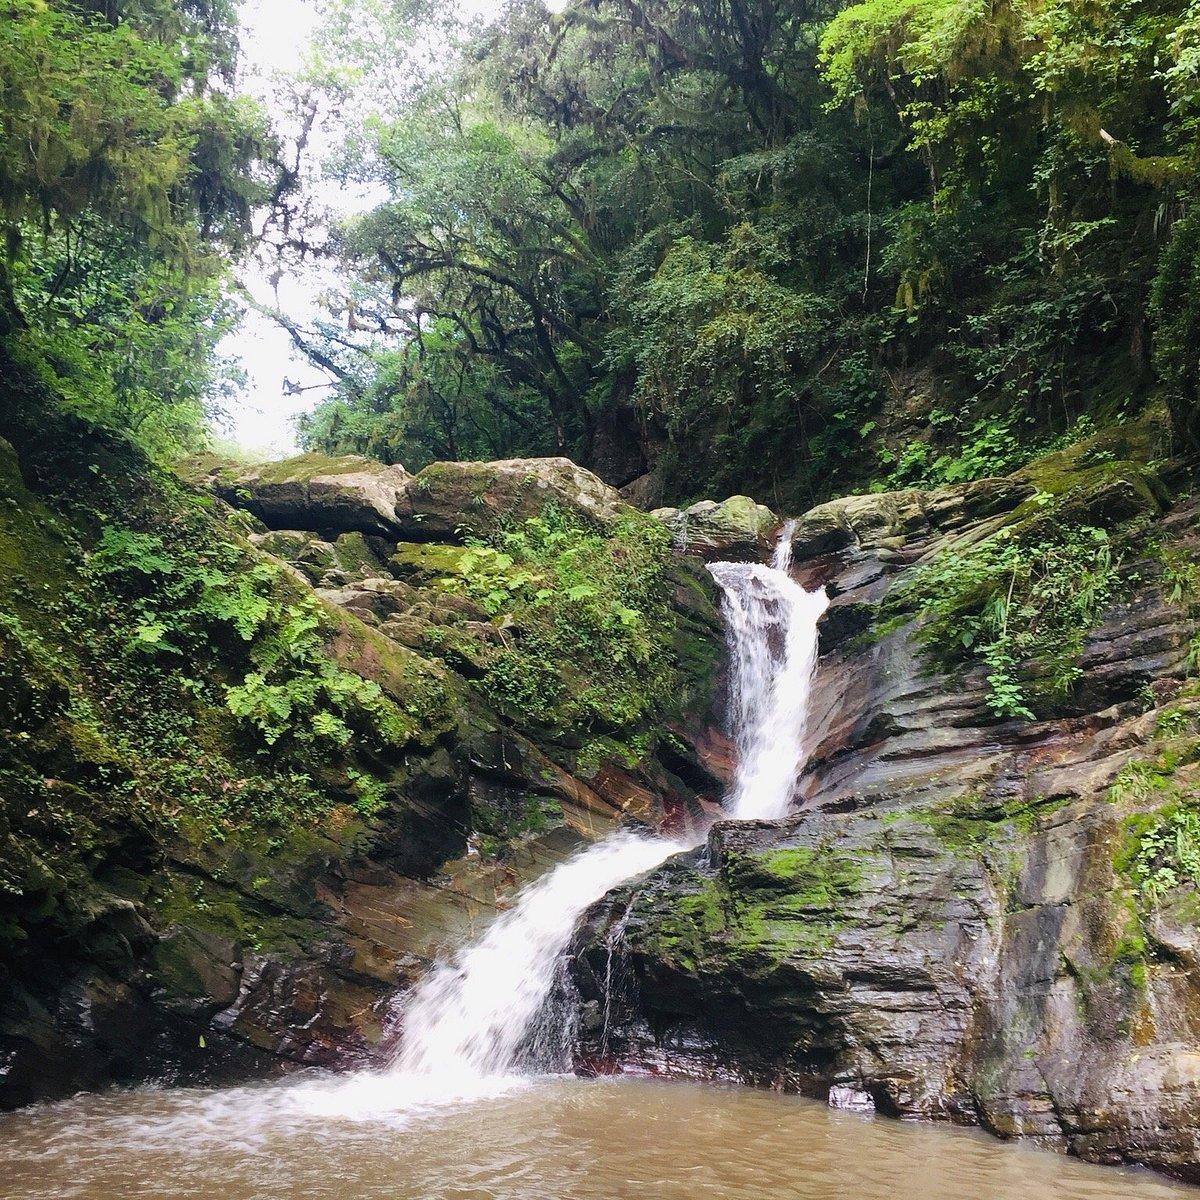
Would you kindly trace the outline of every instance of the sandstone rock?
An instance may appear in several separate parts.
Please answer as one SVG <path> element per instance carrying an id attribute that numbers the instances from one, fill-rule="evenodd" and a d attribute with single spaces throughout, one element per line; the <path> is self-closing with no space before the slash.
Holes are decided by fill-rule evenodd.
<path id="1" fill-rule="evenodd" d="M 650 514 L 663 522 L 671 532 L 676 549 L 710 560 L 756 560 L 769 556 L 773 537 L 780 524 L 780 519 L 769 509 L 745 496 L 732 496 L 721 502 L 701 501 L 683 510 L 672 508 L 657 508 Z"/>
<path id="2" fill-rule="evenodd" d="M 381 536 L 397 536 L 400 529 L 396 514 L 412 477 L 401 465 L 389 466 L 361 456 L 330 457 L 312 452 L 281 462 L 260 464 L 231 475 L 223 473 L 214 480 L 215 491 L 231 504 L 245 508 L 271 528 L 279 530 L 311 530 L 326 536 L 350 532 Z"/>

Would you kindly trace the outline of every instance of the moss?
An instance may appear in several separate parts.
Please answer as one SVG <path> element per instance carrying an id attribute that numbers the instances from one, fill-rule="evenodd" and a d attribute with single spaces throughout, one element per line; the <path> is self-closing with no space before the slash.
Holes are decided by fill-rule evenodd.
<path id="1" fill-rule="evenodd" d="M 331 456 L 316 452 L 309 452 L 286 460 L 256 465 L 253 469 L 254 475 L 265 484 L 301 483 L 320 477 L 354 474 L 382 474 L 390 469 L 377 460 L 354 456 Z"/>
<path id="2" fill-rule="evenodd" d="M 1168 742 L 1153 759 L 1132 759 L 1121 768 L 1108 790 L 1107 797 L 1111 803 L 1143 803 L 1152 798 L 1162 800 L 1177 793 L 1181 785 L 1176 776 L 1184 768 L 1195 764 L 1200 758 L 1200 741 L 1186 733 L 1181 736 L 1162 731 L 1160 727 L 1156 727 L 1156 740 Z"/>
<path id="3" fill-rule="evenodd" d="M 993 802 L 979 791 L 971 791 L 954 798 L 921 808 L 903 811 L 909 818 L 920 823 L 931 832 L 941 845 L 957 854 L 976 857 L 992 849 L 1001 850 L 1014 848 L 1034 830 L 1040 820 L 1064 807 L 1065 799 L 1047 800 L 1041 797 Z"/>
<path id="4" fill-rule="evenodd" d="M 416 743 L 429 746 L 456 727 L 459 695 L 451 677 L 446 671 L 342 611 L 335 609 L 331 612 L 338 625 L 332 643 L 333 656 L 340 666 L 358 676 L 376 683 L 407 718 L 406 736 Z"/>
<path id="5" fill-rule="evenodd" d="M 856 894 L 862 882 L 862 868 L 857 862 L 833 850 L 796 847 L 758 852 L 750 855 L 729 856 L 725 868 L 725 874 L 737 890 L 761 888 L 785 891 L 801 905 L 822 908 L 835 906 L 843 897 Z"/>
<path id="6" fill-rule="evenodd" d="M 589 779 L 605 761 L 614 761 L 629 769 L 635 768 L 646 757 L 649 747 L 649 736 L 645 733 L 631 737 L 628 742 L 601 735 L 588 740 L 574 755 L 575 772 Z"/>
<path id="7" fill-rule="evenodd" d="M 461 566 L 468 551 L 465 547 L 434 543 L 399 543 L 388 561 L 392 573 L 398 578 L 417 586 L 441 587 L 452 591 L 461 575 Z"/>
<path id="8" fill-rule="evenodd" d="M 798 847 L 725 855 L 718 876 L 703 876 L 694 871 L 671 881 L 670 892 L 655 895 L 652 909 L 633 934 L 642 950 L 682 972 L 719 974 L 731 960 L 757 975 L 770 974 L 787 961 L 809 957 L 829 949 L 845 921 L 846 904 L 861 894 L 864 883 L 863 863 L 834 849 Z"/>
<path id="9" fill-rule="evenodd" d="M 1117 1016 L 1117 1027 L 1128 1034 L 1133 1018 L 1129 1007 L 1144 1002 L 1147 984 L 1149 947 L 1143 929 L 1140 915 L 1130 893 L 1125 891 L 1113 897 L 1115 923 L 1106 927 L 1100 943 L 1090 945 L 1090 956 L 1061 954 L 1061 966 L 1076 982 L 1079 1014 L 1087 1023 L 1107 1025 Z"/>
<path id="10" fill-rule="evenodd" d="M 560 802 L 546 797 L 515 791 L 506 803 L 489 803 L 476 798 L 472 804 L 471 819 L 476 834 L 479 851 L 483 858 L 493 859 L 505 857 L 514 845 L 532 835 L 542 834 L 553 826 L 562 824 L 563 812 Z"/>
<path id="11" fill-rule="evenodd" d="M 340 534 L 333 544 L 336 565 L 348 574 L 359 576 L 377 575 L 381 573 L 382 563 L 378 555 L 373 551 L 366 538 L 361 532 L 353 531 Z"/>
<path id="12" fill-rule="evenodd" d="M 517 727 L 556 751 L 559 761 L 570 762 L 584 746 L 583 769 L 594 769 L 606 742 L 626 762 L 701 695 L 706 704 L 721 645 L 710 594 L 671 556 L 668 536 L 659 522 L 634 512 L 620 515 L 604 533 L 550 502 L 538 516 L 501 527 L 486 539 L 473 537 L 465 547 L 430 544 L 401 544 L 391 561 L 392 571 L 406 581 L 459 595 L 479 617 L 487 616 L 498 629 L 495 638 L 483 638 L 410 627 L 411 639 L 472 679 L 484 698 Z"/>
<path id="13" fill-rule="evenodd" d="M 20 606 L 32 627 L 50 628 L 54 622 L 54 612 L 69 591 L 81 549 L 76 533 L 63 518 L 26 488 L 13 446 L 0 438 L 0 603 L 10 609 Z"/>

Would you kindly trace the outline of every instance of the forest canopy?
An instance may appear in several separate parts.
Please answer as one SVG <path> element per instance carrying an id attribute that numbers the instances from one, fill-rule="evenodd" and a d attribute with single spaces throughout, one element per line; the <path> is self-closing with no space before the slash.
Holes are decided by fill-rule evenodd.
<path id="1" fill-rule="evenodd" d="M 343 100 L 362 111 L 340 169 L 386 196 L 372 211 L 341 223 L 335 242 L 347 283 L 335 320 L 309 333 L 309 345 L 337 384 L 302 427 L 306 445 L 331 451 L 361 451 L 417 467 L 435 458 L 566 452 L 621 485 L 649 472 L 645 494 L 675 499 L 742 489 L 788 507 L 852 486 L 956 481 L 1010 468 L 1044 446 L 1165 399 L 1183 441 L 1196 443 L 1197 223 L 1191 204 L 1196 187 L 1200 7 L 1152 2 L 873 0 L 847 6 L 780 0 L 575 0 L 559 12 L 525 2 L 464 41 L 452 64 L 391 104 L 379 94 L 356 96 L 353 70 L 338 75 Z"/>
<path id="2" fill-rule="evenodd" d="M 844 6 L 783 0 L 572 0 L 555 12 L 536 0 L 517 0 L 489 23 L 464 26 L 449 0 L 332 0 L 295 89 L 307 98 L 300 151 L 317 107 L 334 118 L 338 143 L 288 164 L 260 106 L 239 92 L 237 14 L 231 0 L 4 0 L 0 35 L 1 319 L 79 410 L 168 457 L 202 444 L 208 416 L 237 378 L 217 347 L 238 316 L 232 269 L 255 246 L 254 217 L 285 205 L 305 175 L 371 198 L 364 210 L 331 223 L 296 210 L 277 270 L 317 254 L 331 283 L 319 320 L 274 314 L 331 385 L 299 428 L 306 448 L 364 453 L 416 469 L 433 460 L 566 453 L 647 503 L 742 491 L 790 510 L 845 489 L 956 482 L 1002 471 L 1090 429 L 1164 404 L 1184 450 L 1200 446 L 1200 303 L 1197 124 L 1200 113 L 1200 6 L 1149 0 L 869 0 Z"/>

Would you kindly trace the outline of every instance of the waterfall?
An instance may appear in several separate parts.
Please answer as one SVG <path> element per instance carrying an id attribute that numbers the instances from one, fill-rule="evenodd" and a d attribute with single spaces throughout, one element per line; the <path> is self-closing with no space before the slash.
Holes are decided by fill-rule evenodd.
<path id="1" fill-rule="evenodd" d="M 776 818 L 786 814 L 803 761 L 810 687 L 817 654 L 817 625 L 829 602 L 823 588 L 809 593 L 789 577 L 793 524 L 785 526 L 770 565 L 724 562 L 710 564 L 709 569 L 722 592 L 730 659 L 730 728 L 737 744 L 738 758 L 734 783 L 726 807 L 731 817 L 738 820 Z"/>
<path id="2" fill-rule="evenodd" d="M 436 969 L 417 985 L 405 1009 L 403 1040 L 392 1069 L 401 1074 L 438 1077 L 440 1084 L 462 1095 L 480 1079 L 502 1077 L 520 1070 L 562 1070 L 569 1033 L 547 1008 L 559 981 L 568 944 L 583 913 L 615 886 L 662 863 L 670 855 L 686 848 L 687 843 L 620 830 L 568 860 L 521 893 L 516 906 L 498 918 L 478 942 Z"/>
<path id="3" fill-rule="evenodd" d="M 479 941 L 432 971 L 415 988 L 405 1005 L 402 1043 L 391 1067 L 392 1078 L 404 1077 L 410 1092 L 429 1098 L 486 1094 L 486 1086 L 524 1072 L 561 1070 L 569 1066 L 570 1020 L 553 1002 L 563 990 L 566 952 L 577 924 L 586 910 L 613 888 L 693 844 L 621 830 L 566 861 L 520 894 L 514 907 L 499 917 Z M 709 568 L 722 592 L 731 654 L 731 724 L 740 753 L 727 810 L 734 819 L 781 816 L 786 810 L 801 765 L 808 689 L 816 656 L 816 624 L 827 603 L 823 590 L 808 594 L 788 577 L 792 527 L 786 526 L 770 565 L 714 562 Z"/>

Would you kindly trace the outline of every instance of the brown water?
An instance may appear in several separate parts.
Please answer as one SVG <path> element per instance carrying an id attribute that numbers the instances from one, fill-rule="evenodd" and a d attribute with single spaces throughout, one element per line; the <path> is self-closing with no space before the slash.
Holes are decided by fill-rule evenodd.
<path id="1" fill-rule="evenodd" d="M 831 1111 L 817 1103 L 765 1092 L 632 1079 L 589 1081 L 545 1078 L 470 1102 L 425 1105 L 406 1097 L 406 1110 L 379 1111 L 387 1077 L 350 1082 L 315 1080 L 224 1090 L 145 1090 L 84 1097 L 0 1117 L 0 1193 L 6 1200 L 163 1198 L 401 1200 L 807 1200 L 1197 1200 L 1200 1192 L 1140 1172 L 1089 1166 L 1047 1151 L 995 1141 L 974 1131 L 890 1122 Z"/>

